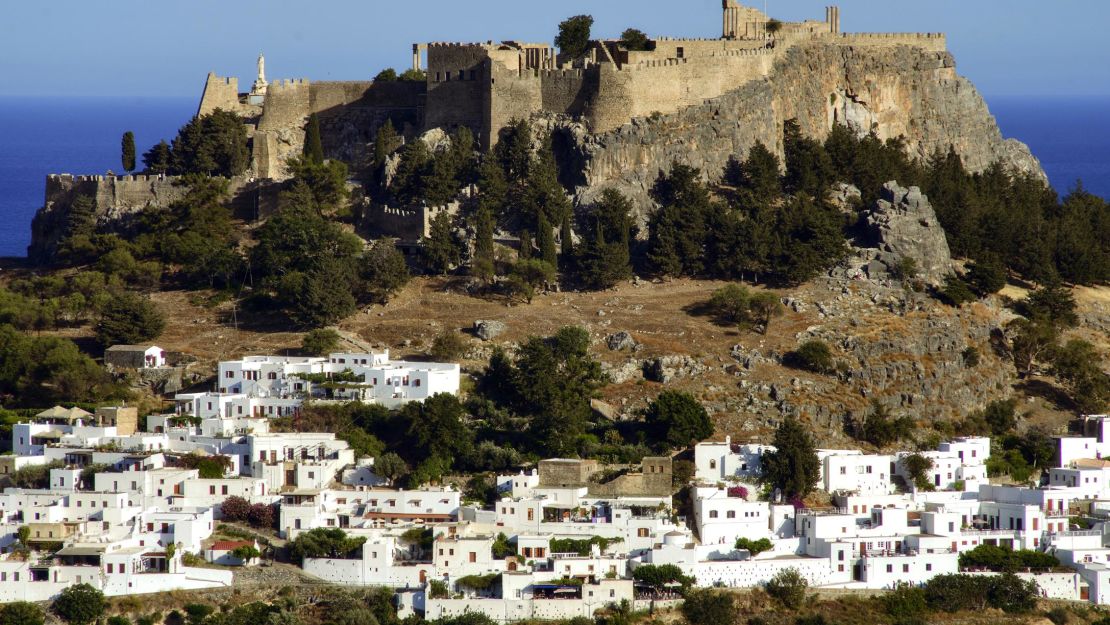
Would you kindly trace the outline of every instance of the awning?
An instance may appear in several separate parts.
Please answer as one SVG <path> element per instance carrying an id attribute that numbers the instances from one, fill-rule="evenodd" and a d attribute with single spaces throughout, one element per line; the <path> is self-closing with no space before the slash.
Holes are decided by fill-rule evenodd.
<path id="1" fill-rule="evenodd" d="M 97 556 L 101 555 L 105 552 L 105 548 L 94 547 L 70 546 L 62 549 L 55 553 L 55 556 L 79 556 L 83 557 L 88 556 Z"/>

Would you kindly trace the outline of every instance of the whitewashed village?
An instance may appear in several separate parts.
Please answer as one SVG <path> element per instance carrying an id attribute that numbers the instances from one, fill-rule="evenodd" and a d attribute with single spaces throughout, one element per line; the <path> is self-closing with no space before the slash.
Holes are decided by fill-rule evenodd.
<path id="1" fill-rule="evenodd" d="M 565 18 L 551 42 L 414 43 L 410 69 L 383 68 L 370 80 L 268 78 L 261 53 L 253 83 L 209 72 L 195 117 L 138 158 L 133 130 L 120 137 L 122 175 L 50 174 L 25 259 L 0 259 L 0 603 L 0 625 L 949 625 L 1110 625 L 1110 291 L 1110 204 L 1083 188 L 1058 193 L 1032 149 L 1004 133 L 972 83 L 960 75 L 944 33 L 845 31 L 838 6 L 793 23 L 733 0 L 709 14 L 712 38 L 654 36 L 637 29 L 633 10 L 619 39 L 596 35 L 591 14 Z M 394 27 L 368 2 L 367 32 Z"/>
<path id="2" fill-rule="evenodd" d="M 306 575 L 332 584 L 391 588 L 400 614 L 419 614 L 430 620 L 478 611 L 499 622 L 529 619 L 568 619 L 627 601 L 638 608 L 673 605 L 683 587 L 755 588 L 792 569 L 816 589 L 889 589 L 968 569 L 988 576 L 999 572 L 961 565 L 961 555 L 989 546 L 1050 556 L 1016 571 L 1047 598 L 1110 604 L 1110 549 L 1103 540 L 1110 513 L 1110 416 L 1084 417 L 1081 436 L 1058 437 L 1056 461 L 1037 485 L 993 485 L 986 472 L 992 444 L 988 437 L 955 437 L 932 450 L 876 455 L 853 449 L 819 449 L 819 488 L 833 505 L 813 509 L 761 487 L 762 465 L 776 449 L 769 442 L 701 441 L 683 453 L 693 457 L 693 475 L 683 482 L 671 456 L 647 457 L 637 466 L 606 467 L 592 460 L 549 458 L 526 470 L 498 476 L 493 505 L 474 503 L 449 484 L 400 489 L 335 434 L 272 432 L 273 419 L 298 415 L 304 402 L 357 400 L 393 408 L 461 390 L 457 364 L 393 361 L 384 353 L 333 353 L 326 357 L 251 356 L 218 364 L 216 391 L 176 395 L 176 412 L 150 415 L 140 424 L 134 407 L 50 409 L 13 428 L 13 454 L 0 457 L 4 475 L 37 466 L 50 468 L 47 488 L 7 488 L 1 496 L 0 601 L 44 601 L 71 585 L 88 584 L 111 596 L 234 586 L 244 569 L 273 565 L 273 546 L 260 545 L 258 534 L 289 545 L 306 536 L 341 547 L 325 557 L 306 555 L 297 563 Z M 249 518 L 259 531 L 229 540 L 227 524 Z M 147 346 L 137 368 L 161 367 L 160 348 Z"/>

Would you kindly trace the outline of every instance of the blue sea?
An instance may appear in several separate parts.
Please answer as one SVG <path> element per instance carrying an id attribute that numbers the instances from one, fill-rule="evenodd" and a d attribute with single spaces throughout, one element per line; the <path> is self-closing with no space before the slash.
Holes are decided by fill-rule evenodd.
<path id="1" fill-rule="evenodd" d="M 120 170 L 120 141 L 124 131 L 135 132 L 138 155 L 162 139 L 171 140 L 177 130 L 196 112 L 197 98 L 134 98 L 0 98 L 0 256 L 25 256 L 30 237 L 30 221 L 44 200 L 44 177 L 49 173 L 94 174 Z M 1005 98 L 989 98 L 989 103 L 1005 135 L 1025 141 L 1041 161 L 1056 190 L 1066 194 L 1081 178 L 1087 190 L 1110 199 L 1110 98 Z"/>

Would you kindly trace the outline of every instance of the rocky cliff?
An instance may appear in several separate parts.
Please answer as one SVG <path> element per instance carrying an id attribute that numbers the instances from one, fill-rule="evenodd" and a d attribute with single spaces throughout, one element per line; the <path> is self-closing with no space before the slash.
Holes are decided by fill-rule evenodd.
<path id="1" fill-rule="evenodd" d="M 1017 170 L 1044 176 L 1039 162 L 1022 142 L 1004 139 L 984 100 L 968 80 L 956 74 L 954 58 L 948 52 L 934 52 L 908 46 L 878 47 L 813 43 L 794 47 L 776 64 L 771 74 L 725 95 L 673 114 L 641 118 L 612 132 L 593 135 L 581 124 L 564 121 L 553 123 L 563 137 L 561 156 L 582 172 L 576 181 L 579 198 L 589 202 L 605 188 L 616 187 L 644 206 L 648 201 L 648 191 L 659 173 L 676 161 L 700 168 L 709 178 L 719 177 L 731 155 L 743 156 L 758 140 L 782 155 L 782 129 L 784 120 L 797 119 L 804 133 L 822 140 L 835 123 L 845 124 L 862 134 L 873 131 L 882 139 L 904 136 L 913 155 L 923 158 L 952 146 L 971 170 L 980 171 L 998 160 Z"/>

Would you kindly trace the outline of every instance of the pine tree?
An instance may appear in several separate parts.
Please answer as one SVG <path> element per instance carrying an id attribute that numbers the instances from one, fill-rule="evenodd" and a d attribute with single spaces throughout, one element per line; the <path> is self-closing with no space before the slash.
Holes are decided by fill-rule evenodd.
<path id="1" fill-rule="evenodd" d="M 531 233 L 526 229 L 521 231 L 520 236 L 520 246 L 518 254 L 518 260 L 527 260 L 531 259 L 533 249 Z"/>
<path id="2" fill-rule="evenodd" d="M 172 158 L 170 145 L 164 140 L 162 140 L 143 155 L 143 161 L 147 171 L 153 174 L 164 174 L 168 173 L 171 166 Z"/>
<path id="3" fill-rule="evenodd" d="M 451 215 L 445 210 L 432 219 L 429 235 L 422 242 L 422 250 L 425 264 L 428 270 L 437 274 L 445 274 L 459 263 L 461 254 L 460 246 L 452 230 L 452 222 Z"/>
<path id="4" fill-rule="evenodd" d="M 136 150 L 134 136 L 133 132 L 128 131 L 123 134 L 122 141 L 122 152 L 121 157 L 123 169 L 127 172 L 131 172 L 135 170 L 136 166 Z"/>
<path id="5" fill-rule="evenodd" d="M 319 120 L 317 114 L 313 113 L 309 117 L 305 133 L 305 137 L 303 149 L 303 155 L 311 162 L 315 164 L 323 163 L 324 157 Z"/>
<path id="6" fill-rule="evenodd" d="M 538 243 L 540 251 L 540 259 L 554 267 L 558 266 L 557 248 L 556 248 L 553 229 L 545 214 L 541 213 L 539 217 Z"/>

